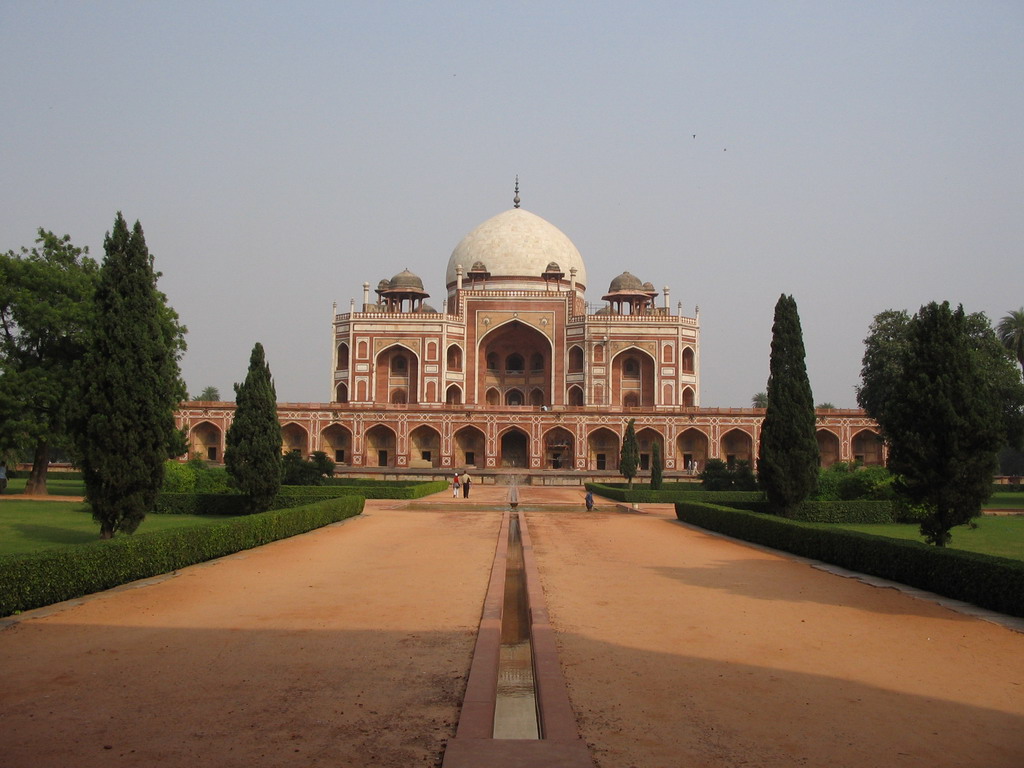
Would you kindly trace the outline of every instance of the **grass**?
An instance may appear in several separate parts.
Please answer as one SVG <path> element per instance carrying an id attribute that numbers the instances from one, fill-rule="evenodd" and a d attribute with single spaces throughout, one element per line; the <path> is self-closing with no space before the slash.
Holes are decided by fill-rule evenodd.
<path id="1" fill-rule="evenodd" d="M 1024 492 L 1014 491 L 1000 491 L 992 494 L 991 498 L 984 506 L 985 509 L 1024 509 Z"/>
<path id="2" fill-rule="evenodd" d="M 68 478 L 60 473 L 49 473 L 47 477 L 47 489 L 49 495 L 62 496 L 83 496 L 85 492 L 84 480 Z M 23 494 L 27 482 L 27 478 L 9 479 L 5 495 L 10 494 L 14 495 Z"/>
<path id="3" fill-rule="evenodd" d="M 74 546 L 95 541 L 99 539 L 99 524 L 94 521 L 86 505 L 78 502 L 56 501 L 20 501 L 9 499 L 0 503 L 0 555 L 28 553 L 58 547 Z M 214 516 L 173 515 L 149 515 L 138 528 L 137 533 L 155 532 L 175 528 L 214 524 L 225 518 Z"/>
<path id="4" fill-rule="evenodd" d="M 959 526 L 951 530 L 952 539 L 948 546 L 952 548 L 1024 561 L 1024 516 L 985 516 L 974 519 L 977 527 Z M 923 541 L 918 524 L 841 524 L 841 528 L 887 537 Z"/>

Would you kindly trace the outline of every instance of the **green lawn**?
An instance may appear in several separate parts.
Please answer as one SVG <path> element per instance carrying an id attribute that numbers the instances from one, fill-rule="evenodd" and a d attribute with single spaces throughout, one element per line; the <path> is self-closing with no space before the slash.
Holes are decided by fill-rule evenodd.
<path id="1" fill-rule="evenodd" d="M 987 516 L 974 519 L 977 527 L 973 529 L 966 526 L 958 526 L 951 531 L 952 539 L 949 546 L 963 550 L 1010 558 L 1024 561 L 1024 516 Z M 888 537 L 923 541 L 917 524 L 843 524 L 842 528 Z"/>
<path id="2" fill-rule="evenodd" d="M 18 501 L 9 499 L 0 502 L 0 554 L 19 554 L 57 547 L 74 545 L 96 541 L 99 537 L 99 525 L 92 518 L 87 506 L 81 503 L 53 501 Z M 172 515 L 148 515 L 136 532 L 144 533 L 198 525 L 208 525 L 226 519 L 215 516 Z"/>
<path id="3" fill-rule="evenodd" d="M 987 509 L 1024 509 L 1024 492 L 1012 491 L 1000 491 L 992 494 L 991 498 L 983 507 Z"/>
<path id="4" fill-rule="evenodd" d="M 85 492 L 84 483 L 81 479 L 72 479 L 60 473 L 49 473 L 47 477 L 47 490 L 50 495 L 71 496 L 83 496 Z M 5 494 L 23 494 L 27 481 L 24 477 L 19 479 L 10 479 Z"/>

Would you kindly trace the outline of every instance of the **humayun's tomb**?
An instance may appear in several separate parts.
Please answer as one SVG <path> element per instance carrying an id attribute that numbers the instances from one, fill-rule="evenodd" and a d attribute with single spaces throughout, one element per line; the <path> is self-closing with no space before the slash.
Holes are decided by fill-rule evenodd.
<path id="1" fill-rule="evenodd" d="M 649 467 L 653 444 L 660 443 L 666 477 L 699 471 L 709 458 L 755 462 L 764 411 L 756 408 L 701 408 L 699 310 L 691 317 L 672 313 L 668 286 L 661 291 L 627 271 L 612 280 L 596 311 L 586 302 L 587 272 L 582 256 L 568 237 L 552 224 L 520 207 L 518 191 L 512 208 L 480 224 L 460 241 L 447 261 L 447 296 L 439 310 L 427 303 L 422 278 L 406 270 L 378 282 L 371 301 L 369 282 L 363 283 L 362 305 L 334 315 L 331 403 L 279 403 L 284 449 L 306 455 L 321 449 L 338 463 L 337 471 L 428 475 L 473 466 L 482 480 L 517 470 L 540 482 L 570 482 L 616 474 L 621 441 L 629 419 L 634 419 L 643 470 Z M 884 462 L 877 425 L 860 410 L 821 410 L 816 417 L 822 465 L 839 461 Z M 191 454 L 221 462 L 235 404 L 224 402 L 187 402 L 177 413 L 178 426 L 187 430 Z"/>

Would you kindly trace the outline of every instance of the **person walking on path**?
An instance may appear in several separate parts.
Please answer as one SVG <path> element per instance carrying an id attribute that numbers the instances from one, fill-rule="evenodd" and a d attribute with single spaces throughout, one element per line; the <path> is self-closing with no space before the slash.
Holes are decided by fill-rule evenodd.
<path id="1" fill-rule="evenodd" d="M 470 488 L 472 480 L 468 472 L 469 471 L 464 471 L 461 477 L 461 480 L 463 495 L 464 498 L 469 498 L 470 494 Z"/>
<path id="2" fill-rule="evenodd" d="M 453 498 L 457 498 L 459 494 L 460 484 L 459 474 L 456 472 L 453 477 L 451 483 L 453 494 Z"/>
<path id="3" fill-rule="evenodd" d="M 585 503 L 587 511 L 592 511 L 594 507 L 594 499 L 593 494 L 589 489 L 585 497 Z"/>
<path id="4" fill-rule="evenodd" d="M 6 462 L 0 460 L 0 493 L 3 493 L 6 489 L 8 483 L 7 478 L 7 467 Z"/>

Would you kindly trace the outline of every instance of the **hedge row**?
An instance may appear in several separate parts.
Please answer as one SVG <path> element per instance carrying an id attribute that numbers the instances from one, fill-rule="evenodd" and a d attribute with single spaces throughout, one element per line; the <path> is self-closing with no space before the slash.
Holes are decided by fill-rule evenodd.
<path id="1" fill-rule="evenodd" d="M 128 536 L 76 546 L 22 555 L 0 556 L 0 616 L 55 603 L 164 573 L 312 530 L 360 514 L 363 508 L 363 498 L 350 496 L 298 507 L 236 518 L 217 524 Z"/>
<path id="2" fill-rule="evenodd" d="M 820 523 L 892 523 L 894 518 L 892 501 L 857 500 L 845 501 L 837 500 L 835 501 L 806 501 L 799 505 L 789 518 L 798 521 Z"/>
<path id="3" fill-rule="evenodd" d="M 670 489 L 652 490 L 648 488 L 636 487 L 631 490 L 626 487 L 595 483 L 585 483 L 586 488 L 596 494 L 615 501 L 630 503 L 668 503 L 686 501 L 704 501 L 720 503 L 745 502 L 762 502 L 765 496 L 759 491 L 717 491 Z"/>
<path id="4" fill-rule="evenodd" d="M 291 507 L 320 500 L 355 496 L 374 499 L 414 499 L 444 490 L 448 487 L 447 481 L 420 482 L 414 485 L 332 486 L 282 486 L 271 504 L 271 510 Z M 153 514 L 244 515 L 242 496 L 237 494 L 160 493 L 157 498 Z"/>
<path id="5" fill-rule="evenodd" d="M 709 504 L 683 502 L 676 504 L 676 513 L 679 520 L 744 540 L 830 563 L 852 570 L 898 582 L 1014 616 L 1024 616 L 1024 562 L 874 535 L 824 527 L 817 524 L 796 521 Z"/>

